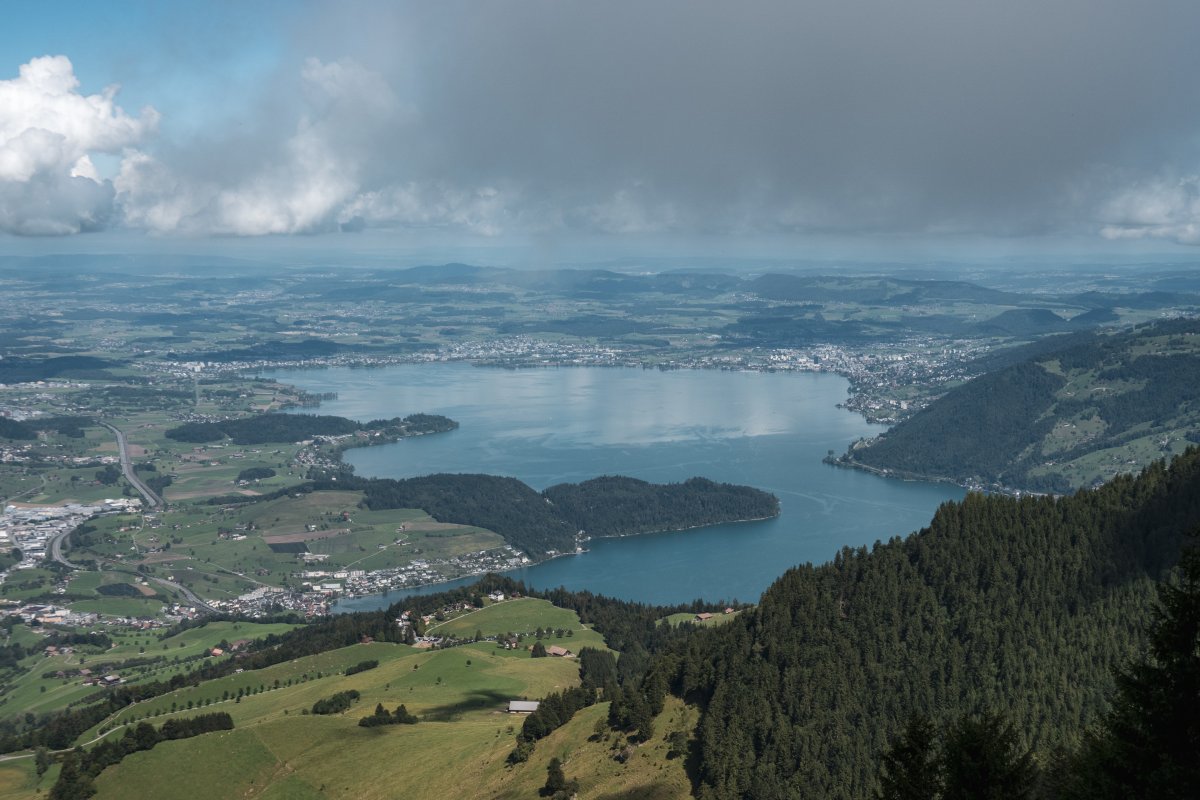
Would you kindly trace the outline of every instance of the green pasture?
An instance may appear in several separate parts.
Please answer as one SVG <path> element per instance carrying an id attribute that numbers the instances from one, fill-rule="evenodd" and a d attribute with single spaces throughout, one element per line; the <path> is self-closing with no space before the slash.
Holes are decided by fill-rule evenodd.
<path id="1" fill-rule="evenodd" d="M 214 622 L 162 639 L 159 631 L 101 628 L 115 643 L 110 649 L 100 651 L 88 646 L 76 647 L 70 655 L 43 656 L 39 649 L 42 637 L 23 625 L 14 626 L 12 640 L 35 648 L 39 651 L 22 661 L 20 673 L 10 678 L 0 701 L 0 716 L 20 715 L 29 712 L 40 713 L 60 709 L 99 691 L 97 687 L 83 685 L 83 676 L 73 675 L 63 678 L 41 676 L 60 671 L 70 673 L 86 667 L 94 672 L 116 672 L 132 683 L 168 679 L 175 674 L 193 669 L 199 665 L 197 658 L 224 640 L 231 643 L 241 639 L 258 639 L 271 634 L 281 634 L 297 626 L 289 624 L 244 622 Z M 132 659 L 164 659 L 157 663 L 128 667 L 124 663 Z"/>
<path id="2" fill-rule="evenodd" d="M 273 634 L 278 635 L 298 627 L 294 624 L 282 623 L 257 623 L 246 621 L 231 622 L 227 621 L 215 621 L 196 628 L 192 628 L 161 640 L 156 632 L 139 632 L 134 634 L 134 642 L 144 641 L 148 652 L 166 649 L 171 655 L 188 656 L 200 654 L 216 646 L 223 640 L 231 643 L 241 639 L 257 640 Z M 105 653 L 105 657 L 133 657 L 137 655 L 137 643 L 123 642 Z"/>
<path id="3" fill-rule="evenodd" d="M 20 644 L 24 647 L 29 648 L 39 645 L 45 637 L 42 629 L 35 630 L 27 625 L 23 624 L 13 625 L 11 632 L 5 643 L 10 645 L 15 644 Z"/>
<path id="4" fill-rule="evenodd" d="M 31 800 L 31 798 L 45 797 L 57 779 L 60 767 L 55 763 L 40 777 L 36 774 L 35 759 L 31 756 L 0 761 L 0 800 Z"/>
<path id="5" fill-rule="evenodd" d="M 67 468 L 62 466 L 44 469 L 43 473 L 46 483 L 41 491 L 22 498 L 22 502 L 38 504 L 56 504 L 69 501 L 83 503 L 97 502 L 105 499 L 125 496 L 126 485 L 123 479 L 112 485 L 95 485 L 95 474 L 104 467 Z"/>
<path id="6" fill-rule="evenodd" d="M 664 621 L 673 626 L 677 626 L 683 623 L 688 623 L 699 626 L 710 627 L 726 624 L 737 616 L 737 612 L 730 614 L 726 614 L 718 612 L 712 617 L 706 620 L 702 621 L 696 619 L 696 614 L 691 612 L 680 612 L 663 618 Z"/>
<path id="7" fill-rule="evenodd" d="M 31 494 L 42 486 L 42 480 L 38 472 L 8 465 L 0 466 L 0 501 L 6 501 L 12 497 L 23 501 L 28 494 Z"/>
<path id="8" fill-rule="evenodd" d="M 12 570 L 0 588 L 0 597 L 13 601 L 22 602 L 51 592 L 57 581 L 58 575 L 52 570 L 40 568 Z"/>
<path id="9" fill-rule="evenodd" d="M 567 776 L 580 782 L 581 797 L 671 799 L 691 796 L 683 758 L 668 759 L 666 737 L 676 730 L 692 735 L 699 712 L 670 697 L 656 723 L 656 736 L 636 749 L 623 765 L 613 760 L 614 746 L 624 746 L 618 734 L 595 735 L 596 725 L 608 714 L 605 702 L 583 710 L 536 746 L 529 762 L 511 768 L 506 763 L 522 719 L 496 710 L 481 711 L 443 722 L 426 719 L 416 725 L 362 729 L 355 722 L 372 709 L 366 697 L 341 717 L 281 716 L 241 724 L 233 731 L 210 734 L 188 740 L 160 744 L 152 751 L 132 755 L 97 779 L 98 799 L 208 800 L 240 796 L 301 800 L 322 797 L 350 800 L 383 800 L 396 797 L 448 797 L 512 799 L 536 797 L 546 778 L 546 767 L 551 758 L 561 758 Z"/>
<path id="10" fill-rule="evenodd" d="M 106 616 L 148 618 L 156 617 L 162 612 L 163 602 L 160 598 L 148 597 L 144 598 L 122 597 L 105 597 L 92 600 L 75 601 L 68 605 L 71 610 L 85 613 L 89 612 L 101 614 Z"/>
<path id="11" fill-rule="evenodd" d="M 36 649 L 34 653 L 21 661 L 19 669 L 8 677 L 0 702 L 0 717 L 18 716 L 31 712 L 37 714 L 60 709 L 95 692 L 95 687 L 84 686 L 80 677 L 57 678 L 52 676 L 54 672 L 75 670 L 101 659 L 92 648 L 81 648 L 68 655 L 45 656 L 41 651 L 40 642 L 32 643 Z M 52 677 L 42 677 L 49 672 Z"/>
<path id="12" fill-rule="evenodd" d="M 79 741 L 91 741 L 101 728 L 147 718 L 157 724 L 168 715 L 221 710 L 231 714 L 238 725 L 254 724 L 280 716 L 303 717 L 316 701 L 348 688 L 360 691 L 363 699 L 344 715 L 356 724 L 358 717 L 370 714 L 377 702 L 392 707 L 404 703 L 415 713 L 438 719 L 450 719 L 473 713 L 487 713 L 503 706 L 508 699 L 539 696 L 577 683 L 578 663 L 568 659 L 514 660 L 483 649 L 461 648 L 431 651 L 384 643 L 351 646 L 265 668 L 222 677 L 195 687 L 187 687 L 122 710 L 104 724 L 84 734 Z M 346 668 L 365 660 L 379 660 L 379 667 L 349 676 L 344 675 Z M 239 689 L 245 694 L 237 700 Z"/>
<path id="13" fill-rule="evenodd" d="M 572 635 L 558 638 L 552 635 L 542 638 L 544 643 L 558 645 L 577 653 L 583 647 L 606 648 L 602 635 L 583 626 L 576 612 L 556 607 L 544 599 L 520 598 L 489 605 L 482 609 L 471 611 L 442 623 L 430 623 L 427 634 L 464 638 L 474 636 L 477 631 L 486 636 L 510 633 L 527 635 L 522 646 L 531 646 L 536 639 L 531 638 L 539 626 L 543 629 L 573 631 Z M 495 643 L 487 643 L 487 647 L 495 647 Z"/>

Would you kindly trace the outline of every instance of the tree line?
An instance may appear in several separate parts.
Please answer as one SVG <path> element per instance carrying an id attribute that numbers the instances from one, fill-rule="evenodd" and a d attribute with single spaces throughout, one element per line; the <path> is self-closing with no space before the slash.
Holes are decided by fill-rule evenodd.
<path id="1" fill-rule="evenodd" d="M 360 697 L 360 692 L 352 689 L 338 692 L 327 698 L 323 698 L 315 702 L 311 709 L 311 714 L 322 715 L 331 715 L 341 713 L 349 709 Z"/>
<path id="2" fill-rule="evenodd" d="M 189 738 L 211 732 L 234 729 L 234 723 L 229 713 L 217 712 L 187 718 L 169 719 L 158 729 L 146 722 L 127 727 L 124 736 L 119 739 L 106 739 L 88 750 L 78 748 L 65 754 L 58 778 L 49 793 L 50 800 L 85 800 L 95 794 L 94 779 L 107 767 L 121 762 L 127 755 L 152 749 L 160 742 Z"/>
<path id="3" fill-rule="evenodd" d="M 378 703 L 373 714 L 360 719 L 358 724 L 362 727 L 375 727 L 402 724 L 412 725 L 419 723 L 419 718 L 408 711 L 405 704 L 400 704 L 392 713 L 384 708 L 382 704 Z"/>
<path id="4" fill-rule="evenodd" d="M 19 440 L 37 440 L 39 431 L 50 431 L 57 432 L 72 438 L 84 438 L 84 428 L 96 425 L 94 418 L 83 416 L 53 416 L 21 421 L 0 416 L 0 438 Z"/>

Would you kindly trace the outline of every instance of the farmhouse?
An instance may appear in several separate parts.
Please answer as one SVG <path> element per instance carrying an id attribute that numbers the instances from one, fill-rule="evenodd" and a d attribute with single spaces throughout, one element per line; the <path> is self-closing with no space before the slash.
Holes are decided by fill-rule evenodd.
<path id="1" fill-rule="evenodd" d="M 574 656 L 570 650 L 554 645 L 552 645 L 546 648 L 546 653 L 551 656 L 564 657 L 569 657 Z"/>
<path id="2" fill-rule="evenodd" d="M 508 713 L 532 713 L 538 709 L 540 701 L 510 700 L 508 706 Z"/>

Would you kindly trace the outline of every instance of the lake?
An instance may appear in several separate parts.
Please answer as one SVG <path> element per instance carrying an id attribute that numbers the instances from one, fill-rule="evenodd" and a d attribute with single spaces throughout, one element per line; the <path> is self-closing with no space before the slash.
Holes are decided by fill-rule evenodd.
<path id="1" fill-rule="evenodd" d="M 489 473 L 515 477 L 538 489 L 608 474 L 623 474 L 655 482 L 677 482 L 693 476 L 755 486 L 777 494 L 783 510 L 777 519 L 589 542 L 588 553 L 556 559 L 509 573 L 537 588 L 562 586 L 651 603 L 678 603 L 698 598 L 752 601 L 790 565 L 830 561 L 841 547 L 872 544 L 925 526 L 941 502 L 962 498 L 963 490 L 949 485 L 888 479 L 821 463 L 829 449 L 841 453 L 852 440 L 884 430 L 837 406 L 847 396 L 847 380 L 832 374 L 566 367 L 511 370 L 439 363 L 368 369 L 343 368 L 272 372 L 273 377 L 315 393 L 337 392 L 337 399 L 323 403 L 319 412 L 366 420 L 421 412 L 447 415 L 460 423 L 459 430 L 345 453 L 360 476 L 402 478 L 441 472 Z M 341 610 L 372 608 L 393 602 L 407 592 L 393 591 L 385 598 L 359 598 L 339 603 Z"/>

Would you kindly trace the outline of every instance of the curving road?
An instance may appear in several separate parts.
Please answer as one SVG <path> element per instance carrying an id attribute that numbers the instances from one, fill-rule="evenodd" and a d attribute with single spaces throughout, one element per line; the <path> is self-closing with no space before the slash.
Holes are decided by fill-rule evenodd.
<path id="1" fill-rule="evenodd" d="M 62 553 L 62 544 L 72 531 L 68 530 L 53 536 L 49 541 L 49 554 L 53 560 L 72 570 L 80 570 L 84 568 L 69 561 Z"/>
<path id="2" fill-rule="evenodd" d="M 199 609 L 215 614 L 222 613 L 217 609 L 210 605 L 185 586 L 174 581 L 162 578 L 152 576 L 144 575 L 145 578 L 164 587 L 176 590 L 183 595 L 186 600 Z"/>
<path id="3" fill-rule="evenodd" d="M 123 432 L 108 423 L 99 423 L 115 434 L 119 448 L 120 460 L 124 476 L 144 498 L 149 508 L 157 508 L 164 504 L 162 499 L 140 480 L 133 469 L 129 458 L 127 442 Z M 191 604 L 201 610 L 216 614 L 221 612 L 206 602 L 185 586 L 169 579 L 135 573 L 131 573 L 179 593 Z M 62 542 L 70 533 L 66 532 L 51 539 L 49 545 L 50 555 L 57 562 L 71 569 L 82 569 L 77 565 L 73 564 L 62 555 Z M 127 569 L 118 568 L 118 570 L 126 573 Z M 110 569 L 116 565 L 110 565 Z"/>
<path id="4" fill-rule="evenodd" d="M 113 425 L 103 422 L 99 423 L 115 434 L 119 450 L 119 455 L 122 471 L 126 479 L 142 496 L 150 509 L 157 508 L 164 504 L 162 498 L 152 490 L 137 476 L 128 453 L 128 446 L 124 433 Z"/>

